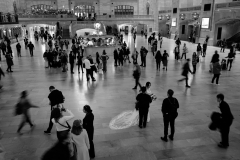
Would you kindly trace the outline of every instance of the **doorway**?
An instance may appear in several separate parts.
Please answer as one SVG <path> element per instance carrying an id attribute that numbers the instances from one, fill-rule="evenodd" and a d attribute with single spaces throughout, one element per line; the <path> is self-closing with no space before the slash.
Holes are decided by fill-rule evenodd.
<path id="1" fill-rule="evenodd" d="M 221 38 L 222 31 L 222 27 L 218 27 L 217 38 L 217 40 L 220 40 Z"/>

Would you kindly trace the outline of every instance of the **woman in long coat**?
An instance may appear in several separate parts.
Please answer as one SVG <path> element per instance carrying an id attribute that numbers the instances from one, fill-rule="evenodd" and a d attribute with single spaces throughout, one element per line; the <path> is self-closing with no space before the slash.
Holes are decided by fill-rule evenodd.
<path id="1" fill-rule="evenodd" d="M 86 129 L 86 130 L 88 134 L 90 146 L 89 153 L 90 157 L 93 158 L 95 157 L 95 152 L 93 140 L 94 132 L 94 125 L 93 127 L 94 116 L 91 109 L 89 105 L 85 105 L 83 108 L 83 112 L 87 114 L 86 115 L 83 120 L 83 128 Z"/>
<path id="2" fill-rule="evenodd" d="M 7 52 L 5 57 L 6 57 L 7 66 L 8 66 L 7 70 L 5 71 L 9 72 L 13 72 L 11 68 L 11 67 L 13 64 L 13 62 L 12 57 L 10 52 Z"/>
<path id="3" fill-rule="evenodd" d="M 109 57 L 106 52 L 107 51 L 103 50 L 103 53 L 100 58 L 102 60 L 103 66 L 103 72 L 106 72 L 107 70 L 107 61 L 109 58 Z"/>

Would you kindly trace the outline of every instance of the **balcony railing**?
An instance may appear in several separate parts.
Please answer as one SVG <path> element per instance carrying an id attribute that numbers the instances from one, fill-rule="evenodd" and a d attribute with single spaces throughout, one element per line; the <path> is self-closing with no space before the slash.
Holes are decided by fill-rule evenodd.
<path id="1" fill-rule="evenodd" d="M 0 24 L 18 24 L 18 16 L 13 14 L 7 13 L 5 14 L 0 12 Z"/>
<path id="2" fill-rule="evenodd" d="M 74 15 L 19 15 L 19 18 L 76 18 L 76 16 Z"/>
<path id="3" fill-rule="evenodd" d="M 152 19 L 155 17 L 152 15 L 97 15 L 97 20 L 100 19 L 131 19 L 129 18 L 134 19 Z"/>

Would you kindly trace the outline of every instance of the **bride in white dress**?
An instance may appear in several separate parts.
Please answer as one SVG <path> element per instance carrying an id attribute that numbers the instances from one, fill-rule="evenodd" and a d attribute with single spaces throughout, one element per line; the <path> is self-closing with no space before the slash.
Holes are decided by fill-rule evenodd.
<path id="1" fill-rule="evenodd" d="M 131 110 L 125 111 L 113 118 L 110 122 L 109 127 L 114 130 L 123 129 L 129 128 L 129 127 L 137 125 L 139 122 L 139 111 L 135 109 L 133 110 Z M 145 92 L 151 96 L 153 101 L 156 100 L 157 97 L 156 96 L 152 94 L 151 89 L 150 91 L 151 84 L 152 83 L 148 82 L 146 84 L 147 91 Z M 151 121 L 150 120 L 150 114 L 148 111 L 148 117 L 147 122 Z"/>

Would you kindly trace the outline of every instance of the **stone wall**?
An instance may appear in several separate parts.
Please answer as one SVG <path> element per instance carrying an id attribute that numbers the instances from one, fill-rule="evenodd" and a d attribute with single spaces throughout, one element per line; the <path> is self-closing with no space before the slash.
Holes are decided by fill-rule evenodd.
<path id="1" fill-rule="evenodd" d="M 13 5 L 14 0 L 0 0 L 0 11 L 4 13 L 11 12 L 9 13 L 13 13 L 14 12 Z"/>

